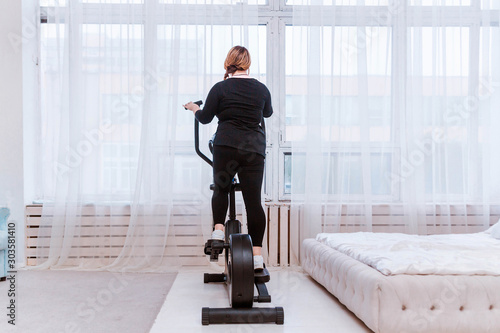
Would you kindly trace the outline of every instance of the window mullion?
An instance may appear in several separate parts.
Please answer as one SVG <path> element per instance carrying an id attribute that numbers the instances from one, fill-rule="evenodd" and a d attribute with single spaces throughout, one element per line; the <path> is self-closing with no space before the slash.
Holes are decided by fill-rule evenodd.
<path id="1" fill-rule="evenodd" d="M 479 140 L 479 118 L 478 91 L 480 91 L 479 69 L 480 55 L 480 33 L 482 16 L 478 14 L 477 21 L 470 26 L 469 35 L 469 58 L 468 87 L 468 97 L 465 103 L 466 111 L 469 117 L 467 132 L 470 148 L 467 153 L 470 154 L 467 161 L 477 161 L 481 160 L 481 154 Z M 469 163 L 468 170 L 464 170 L 464 175 L 467 174 L 467 180 L 463 182 L 466 187 L 465 193 L 471 194 L 468 199 L 474 200 L 482 197 L 482 188 L 473 184 L 482 184 L 482 172 L 478 168 L 477 163 Z M 476 10 L 480 13 L 480 3 L 475 1 Z"/>
<path id="2" fill-rule="evenodd" d="M 392 161 L 392 172 L 396 174 L 399 173 L 400 165 L 400 160 L 403 154 L 402 147 L 398 147 L 404 133 L 404 126 L 406 111 L 406 84 L 408 77 L 408 65 L 407 61 L 408 51 L 408 35 L 407 18 L 406 14 L 408 11 L 407 4 L 404 2 L 399 5 L 403 7 L 396 10 L 390 11 L 392 16 L 392 65 L 391 72 L 392 114 L 392 123 L 394 127 L 392 131 L 393 135 L 392 140 L 399 152 L 398 156 L 393 156 Z M 398 187 L 391 190 L 393 197 L 401 199 L 401 182 L 398 182 Z"/>
<path id="3" fill-rule="evenodd" d="M 274 114 L 266 123 L 267 127 L 268 143 L 271 153 L 267 161 L 273 165 L 271 177 L 272 188 L 271 197 L 274 201 L 278 198 L 279 174 L 280 165 L 279 164 L 280 128 L 283 111 L 282 101 L 284 100 L 282 85 L 284 85 L 282 66 L 281 62 L 284 45 L 282 45 L 282 32 L 280 28 L 281 23 L 279 17 L 275 16 L 270 19 L 268 26 L 268 38 L 267 42 L 268 48 L 268 59 L 269 87 L 272 93 L 272 99 Z"/>

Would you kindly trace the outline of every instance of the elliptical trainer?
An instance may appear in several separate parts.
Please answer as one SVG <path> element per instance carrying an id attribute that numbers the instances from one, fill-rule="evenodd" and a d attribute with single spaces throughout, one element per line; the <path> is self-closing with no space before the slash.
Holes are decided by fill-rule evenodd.
<path id="1" fill-rule="evenodd" d="M 217 282 L 226 284 L 231 308 L 202 308 L 202 325 L 217 324 L 256 323 L 274 323 L 282 325 L 284 321 L 284 311 L 282 307 L 254 308 L 253 302 L 272 302 L 265 283 L 271 279 L 266 267 L 261 271 L 255 273 L 253 262 L 253 247 L 251 237 L 247 234 L 241 234 L 241 223 L 236 219 L 235 198 L 235 192 L 241 190 L 240 185 L 234 178 L 230 186 L 229 199 L 229 218 L 225 225 L 225 240 L 208 240 L 205 245 L 204 252 L 209 255 L 211 261 L 218 261 L 218 256 L 224 252 L 225 264 L 225 272 L 217 274 L 204 273 L 204 283 L 212 283 Z M 195 119 L 195 150 L 202 159 L 213 167 L 213 162 L 199 150 L 199 122 Z M 209 141 L 209 148 L 213 153 L 213 142 Z M 259 294 L 254 296 L 254 284 Z M 215 191 L 215 185 L 211 184 L 210 189 Z M 202 101 L 193 102 L 200 106 Z"/>

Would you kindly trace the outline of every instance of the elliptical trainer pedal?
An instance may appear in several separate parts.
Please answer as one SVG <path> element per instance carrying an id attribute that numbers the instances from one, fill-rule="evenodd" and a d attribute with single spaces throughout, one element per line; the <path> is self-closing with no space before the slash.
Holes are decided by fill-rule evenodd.
<path id="1" fill-rule="evenodd" d="M 205 254 L 210 256 L 210 261 L 215 262 L 217 262 L 220 254 L 221 254 L 228 245 L 222 240 L 214 240 L 210 239 L 205 243 L 204 252 Z"/>

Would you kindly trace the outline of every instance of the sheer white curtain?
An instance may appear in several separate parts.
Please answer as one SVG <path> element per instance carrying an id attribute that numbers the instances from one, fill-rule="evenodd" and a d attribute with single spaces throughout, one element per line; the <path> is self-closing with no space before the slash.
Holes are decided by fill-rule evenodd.
<path id="1" fill-rule="evenodd" d="M 211 169 L 195 155 L 193 145 L 193 115 L 180 106 L 191 100 L 204 99 L 212 85 L 223 78 L 223 62 L 229 48 L 235 45 L 246 45 L 255 55 L 252 67 L 254 76 L 259 78 L 259 38 L 256 6 L 247 2 L 233 1 L 104 0 L 84 1 L 42 1 L 42 12 L 46 13 L 48 22 L 41 24 L 42 57 L 41 62 L 42 91 L 40 148 L 42 158 L 39 171 L 44 196 L 42 222 L 38 233 L 37 268 L 133 271 L 167 271 L 176 269 L 180 265 L 203 261 L 203 233 L 211 231 L 210 196 Z M 202 128 L 200 141 L 204 144 L 215 130 L 215 124 Z M 186 244 L 187 235 L 196 240 Z M 176 246 L 181 237 L 183 246 Z"/>
<path id="2" fill-rule="evenodd" d="M 500 50 L 499 5 L 497 1 L 451 0 L 418 1 L 356 0 L 299 0 L 294 2 L 293 25 L 288 31 L 287 50 L 291 52 L 287 65 L 287 118 L 286 135 L 292 146 L 292 204 L 301 207 L 301 240 L 321 232 L 380 231 L 427 234 L 431 233 L 477 231 L 487 228 L 491 221 L 490 212 L 492 206 L 500 203 L 500 158 L 494 147 L 499 142 L 500 74 Z"/>

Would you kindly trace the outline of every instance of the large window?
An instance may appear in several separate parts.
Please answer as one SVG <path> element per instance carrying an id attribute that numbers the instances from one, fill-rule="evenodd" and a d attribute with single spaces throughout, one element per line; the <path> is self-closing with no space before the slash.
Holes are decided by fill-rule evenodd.
<path id="1" fill-rule="evenodd" d="M 398 171 L 394 160 L 399 159 L 401 129 L 393 128 L 401 109 L 408 106 L 399 96 L 406 96 L 408 85 L 422 93 L 418 112 L 424 113 L 424 123 L 430 126 L 454 116 L 449 105 L 462 105 L 474 88 L 467 79 L 473 73 L 478 73 L 477 81 L 489 80 L 493 66 L 484 63 L 478 52 L 489 52 L 498 46 L 491 43 L 500 32 L 497 20 L 492 29 L 483 25 L 484 15 L 498 15 L 500 3 L 483 0 L 411 0 L 403 1 L 375 0 L 309 0 L 249 0 L 248 5 L 259 12 L 259 22 L 251 27 L 249 47 L 259 51 L 253 55 L 259 79 L 267 84 L 273 96 L 274 115 L 267 123 L 267 160 L 265 194 L 267 200 L 290 200 L 292 185 L 299 194 L 304 184 L 291 183 L 292 158 L 300 168 L 303 158 L 299 152 L 293 157 L 291 146 L 305 137 L 309 105 L 304 104 L 303 96 L 312 93 L 318 94 L 324 122 L 320 135 L 324 141 L 348 143 L 351 149 L 348 153 L 331 148 L 323 158 L 343 172 L 323 175 L 334 180 L 324 192 L 336 195 L 361 193 L 360 142 L 369 142 L 369 153 L 373 162 L 370 168 L 373 194 L 382 201 L 399 200 L 398 189 L 383 183 L 381 175 Z M 144 24 L 140 17 L 130 16 L 131 23 L 119 14 L 107 25 L 92 23 L 92 12 L 104 4 L 107 11 L 123 12 L 120 0 L 87 0 L 80 3 L 90 11 L 84 19 L 82 27 L 86 33 L 82 43 L 83 82 L 88 91 L 99 89 L 104 97 L 98 102 L 82 97 L 86 107 L 100 109 L 100 117 L 109 120 L 136 140 L 136 145 L 114 141 L 104 142 L 99 160 L 91 162 L 102 170 L 102 188 L 124 189 L 135 179 L 118 167 L 138 154 L 141 99 L 140 89 L 133 89 L 143 84 L 143 48 L 166 50 L 172 47 L 172 33 L 181 34 L 183 42 L 191 48 L 176 65 L 188 69 L 179 82 L 182 101 L 204 98 L 196 95 L 201 83 L 206 95 L 210 86 L 222 77 L 223 52 L 213 52 L 214 48 L 228 50 L 232 46 L 224 36 L 238 36 L 242 33 L 229 22 L 210 22 L 210 29 L 195 19 L 174 30 L 169 22 L 155 22 L 156 38 L 151 45 L 144 45 Z M 176 133 L 179 155 L 175 163 L 180 194 L 191 195 L 200 190 L 199 180 L 193 169 L 196 157 L 192 149 L 192 116 L 181 112 Z M 58 75 L 53 60 L 62 52 L 57 42 L 55 24 L 45 23 L 54 3 L 65 4 L 65 0 L 41 0 L 42 23 L 41 28 L 42 113 L 46 113 L 43 100 L 51 97 L 43 92 L 60 88 L 52 84 L 51 75 Z M 301 25 L 294 24 L 293 6 L 311 6 L 337 18 L 320 25 L 306 18 Z M 104 73 L 96 70 L 100 63 L 99 45 L 109 44 L 108 52 L 123 52 L 126 41 L 130 62 L 106 64 L 110 72 Z M 457 177 L 444 191 L 462 193 L 469 185 L 459 180 L 474 170 L 450 165 L 450 177 Z M 306 71 L 312 65 L 319 65 L 318 80 L 323 91 L 308 91 Z M 162 6 L 206 6 L 204 0 L 156 0 Z M 311 30 L 320 31 L 320 53 L 310 54 L 307 48 Z M 166 104 L 169 99 L 168 84 L 158 81 L 158 105 Z M 200 39 L 212 45 L 206 63 L 196 62 L 192 55 L 205 52 Z M 475 113 L 478 125 L 474 140 L 481 142 L 484 138 L 482 127 L 489 120 Z M 158 68 L 174 66 L 168 52 L 158 52 Z M 196 82 L 194 74 L 201 68 L 210 69 L 211 79 L 204 83 Z M 456 133 L 467 130 L 461 122 L 454 127 L 446 129 L 451 147 Z M 429 193 L 439 191 L 440 185 L 428 176 L 425 186 Z M 439 15 L 446 24 L 440 28 L 430 27 L 432 15 Z M 457 146 L 446 151 L 459 161 L 463 151 Z M 426 89 L 437 85 L 443 87 L 440 95 L 426 93 Z M 120 74 L 123 69 L 137 74 L 123 81 Z M 422 73 L 417 86 L 412 86 L 412 74 Z M 368 61 L 360 63 L 359 50 L 369 55 Z M 425 158 L 425 168 L 433 167 L 432 155 Z M 126 103 L 135 106 L 123 114 L 121 106 Z M 442 62 L 436 63 L 431 55 L 442 54 Z M 344 180 L 345 186 L 332 186 L 340 177 Z M 443 105 L 442 114 L 434 112 L 436 105 Z M 366 88 L 366 96 L 360 96 L 359 85 Z M 227 1 L 221 0 L 214 3 L 223 8 Z M 163 126 L 169 119 L 160 119 L 157 126 Z M 360 78 L 359 71 L 362 66 L 367 74 Z M 146 0 L 135 0 L 138 7 Z M 421 57 L 411 57 L 421 51 Z M 330 13 L 335 2 L 335 11 Z"/>

